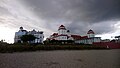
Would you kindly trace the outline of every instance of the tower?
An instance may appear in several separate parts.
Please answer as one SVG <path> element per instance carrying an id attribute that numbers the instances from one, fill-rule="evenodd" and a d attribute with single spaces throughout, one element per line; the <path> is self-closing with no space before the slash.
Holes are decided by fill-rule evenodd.
<path id="1" fill-rule="evenodd" d="M 90 29 L 87 33 L 88 37 L 88 38 L 95 37 L 95 35 L 94 31 Z"/>
<path id="2" fill-rule="evenodd" d="M 67 34 L 70 38 L 71 35 L 69 30 L 67 30 Z"/>
<path id="3" fill-rule="evenodd" d="M 58 35 L 66 35 L 67 33 L 67 31 L 64 25 L 61 25 L 58 30 Z"/>

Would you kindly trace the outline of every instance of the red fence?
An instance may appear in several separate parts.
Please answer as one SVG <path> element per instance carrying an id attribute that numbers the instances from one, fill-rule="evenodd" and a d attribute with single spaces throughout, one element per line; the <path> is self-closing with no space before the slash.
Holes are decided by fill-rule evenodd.
<path id="1" fill-rule="evenodd" d="M 97 43 L 93 43 L 93 45 L 106 47 L 114 49 L 120 49 L 120 43 L 110 42 L 95 42 Z"/>

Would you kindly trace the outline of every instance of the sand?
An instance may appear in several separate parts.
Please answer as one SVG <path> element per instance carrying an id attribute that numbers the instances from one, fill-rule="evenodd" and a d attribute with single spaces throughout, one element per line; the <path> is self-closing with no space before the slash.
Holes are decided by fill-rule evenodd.
<path id="1" fill-rule="evenodd" d="M 50 51 L 41 51 L 31 52 L 11 53 L 0 53 L 0 68 L 120 68 L 120 49 L 116 49 L 112 50 L 69 50 L 71 51 L 67 50 Z"/>

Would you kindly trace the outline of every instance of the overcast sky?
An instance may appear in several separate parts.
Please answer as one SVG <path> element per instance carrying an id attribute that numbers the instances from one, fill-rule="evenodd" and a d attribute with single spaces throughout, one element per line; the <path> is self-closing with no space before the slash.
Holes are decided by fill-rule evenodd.
<path id="1" fill-rule="evenodd" d="M 0 0 L 0 39 L 4 39 L 8 42 L 13 42 L 14 34 L 17 30 L 18 31 L 20 26 L 23 26 L 25 29 L 30 30 L 35 29 L 40 31 L 44 31 L 45 36 L 47 37 L 54 32 L 57 32 L 58 27 L 63 24 L 64 25 L 74 34 L 85 35 L 88 30 L 91 29 L 99 36 L 100 36 L 103 38 L 111 38 L 111 36 L 120 35 L 120 0 Z"/>

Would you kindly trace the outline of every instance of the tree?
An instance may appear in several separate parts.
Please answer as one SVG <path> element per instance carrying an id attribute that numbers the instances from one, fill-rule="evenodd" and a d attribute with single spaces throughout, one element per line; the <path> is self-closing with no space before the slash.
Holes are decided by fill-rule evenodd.
<path id="1" fill-rule="evenodd" d="M 29 42 L 35 40 L 37 38 L 33 35 L 29 34 L 30 35 L 25 35 L 21 36 L 21 40 L 24 42 L 28 42 L 29 40 Z"/>
<path id="2" fill-rule="evenodd" d="M 10 43 L 4 42 L 6 41 L 2 39 L 1 41 L 0 39 L 0 45 L 8 45 Z"/>

